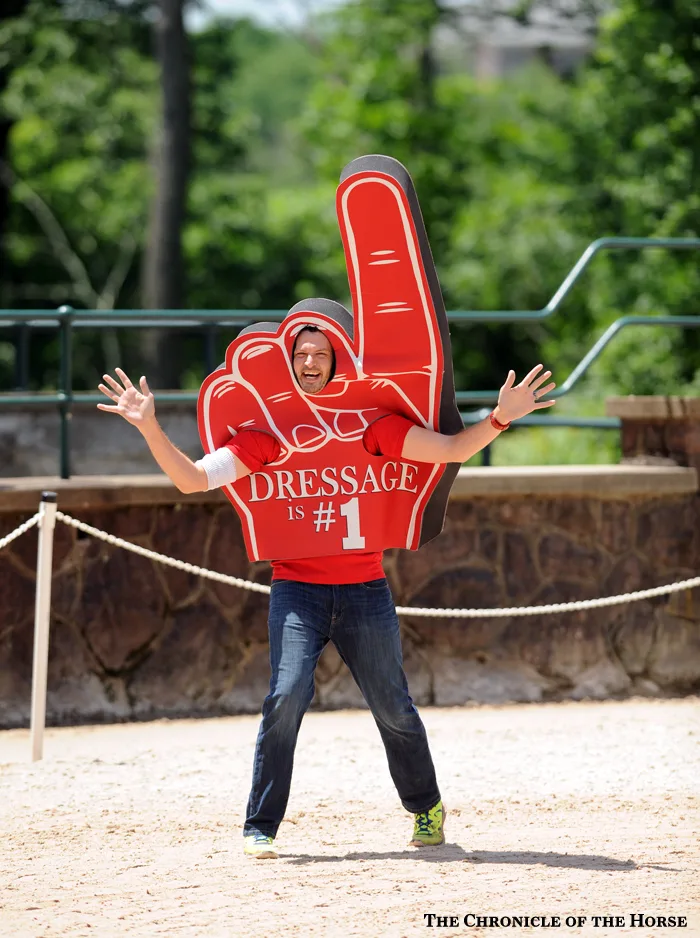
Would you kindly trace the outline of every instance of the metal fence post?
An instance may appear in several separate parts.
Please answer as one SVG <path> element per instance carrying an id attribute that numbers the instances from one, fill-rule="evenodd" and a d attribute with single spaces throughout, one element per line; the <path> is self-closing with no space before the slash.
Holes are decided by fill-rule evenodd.
<path id="1" fill-rule="evenodd" d="M 32 761 L 42 760 L 46 705 L 51 589 L 53 543 L 57 504 L 57 493 L 44 491 L 42 495 L 39 511 L 35 612 L 34 642 L 30 728 Z"/>
<path id="2" fill-rule="evenodd" d="M 71 470 L 70 443 L 70 423 L 72 416 L 73 381 L 72 362 L 72 306 L 62 306 L 58 309 L 60 329 L 60 386 L 59 390 L 63 398 L 60 408 L 60 477 L 64 479 L 70 478 Z"/>

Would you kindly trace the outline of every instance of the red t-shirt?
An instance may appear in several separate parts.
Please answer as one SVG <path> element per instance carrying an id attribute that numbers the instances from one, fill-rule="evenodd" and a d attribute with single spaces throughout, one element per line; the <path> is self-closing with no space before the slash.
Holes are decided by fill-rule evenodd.
<path id="1" fill-rule="evenodd" d="M 346 584 L 364 582 L 384 577 L 382 562 L 382 552 L 354 552 L 346 554 L 302 559 L 272 561 L 273 579 L 325 584 Z M 369 454 L 400 458 L 406 435 L 414 424 L 407 419 L 398 415 L 388 415 L 373 422 L 364 433 L 363 444 Z M 276 438 L 268 432 L 252 430 L 241 430 L 226 446 L 252 472 L 260 471 L 263 466 L 275 461 L 279 457 L 280 445 Z"/>

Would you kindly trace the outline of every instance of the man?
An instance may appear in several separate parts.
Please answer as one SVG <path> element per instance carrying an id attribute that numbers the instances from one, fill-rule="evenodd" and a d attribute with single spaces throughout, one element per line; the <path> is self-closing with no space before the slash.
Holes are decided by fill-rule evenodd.
<path id="1" fill-rule="evenodd" d="M 403 668 L 398 619 L 381 563 L 381 553 L 355 552 L 349 555 L 274 561 L 269 618 L 271 677 L 270 692 L 264 703 L 244 832 L 245 855 L 261 859 L 278 857 L 273 842 L 286 809 L 291 782 L 295 746 L 301 721 L 313 698 L 315 666 L 326 643 L 332 641 L 353 675 L 377 723 L 386 751 L 392 778 L 404 807 L 415 816 L 411 847 L 435 846 L 444 842 L 444 811 L 424 727 L 410 696 Z M 268 430 L 242 429 L 226 444 L 194 463 L 174 446 L 156 421 L 154 398 L 143 376 L 138 390 L 121 369 L 115 369 L 120 382 L 106 374 L 99 388 L 113 403 L 97 405 L 100 409 L 119 414 L 140 430 L 160 467 L 183 493 L 201 491 L 239 481 L 280 457 L 280 444 Z M 510 422 L 556 402 L 538 400 L 554 389 L 555 383 L 544 384 L 552 374 L 538 365 L 516 386 L 514 372 L 510 371 L 490 417 L 451 436 L 420 427 L 398 414 L 384 415 L 368 426 L 361 441 L 368 453 L 417 462 L 440 464 L 466 462 L 509 426 Z M 292 348 L 292 369 L 303 394 L 320 394 L 331 379 L 335 368 L 335 351 L 324 331 L 308 325 L 298 332 Z"/>

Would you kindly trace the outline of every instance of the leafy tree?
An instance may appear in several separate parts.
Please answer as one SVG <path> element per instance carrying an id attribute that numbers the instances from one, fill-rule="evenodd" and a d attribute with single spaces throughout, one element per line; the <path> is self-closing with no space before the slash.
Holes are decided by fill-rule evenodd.
<path id="1" fill-rule="evenodd" d="M 580 156 L 574 176 L 582 199 L 588 200 L 591 232 L 648 237 L 697 237 L 700 233 L 700 138 L 697 131 L 700 112 L 700 46 L 697 40 L 700 23 L 699 0 L 621 0 L 603 21 L 595 62 L 583 77 L 574 106 L 580 126 L 587 128 L 587 141 L 576 151 Z M 632 313 L 679 315 L 695 313 L 700 277 L 696 254 L 646 250 L 642 253 L 609 256 L 596 262 L 590 293 L 590 313 L 598 329 L 620 315 Z M 595 373 L 613 393 L 681 393 L 694 379 L 696 392 L 700 387 L 700 330 L 671 330 L 646 328 L 625 332 L 604 355 Z"/>
<path id="2" fill-rule="evenodd" d="M 31 0 L 25 16 L 7 24 L 4 39 L 16 48 L 24 42 L 25 53 L 20 65 L 12 71 L 2 103 L 13 122 L 8 163 L 3 174 L 12 191 L 9 231 L 6 240 L 7 262 L 0 287 L 3 306 L 50 307 L 64 303 L 80 307 L 138 305 L 137 251 L 144 225 L 144 199 L 149 183 L 145 159 L 146 143 L 155 112 L 155 68 L 148 55 L 148 29 L 137 7 L 104 2 L 93 5 L 91 15 L 80 17 L 71 5 Z M 79 385 L 94 378 L 95 364 L 117 344 L 117 335 L 81 336 L 76 345 L 75 367 Z M 55 379 L 56 342 L 42 334 L 32 343 L 34 382 L 50 385 Z"/>
<path id="3" fill-rule="evenodd" d="M 155 43 L 159 72 L 159 117 L 155 139 L 151 140 L 154 192 L 150 207 L 147 239 L 144 253 L 141 305 L 147 309 L 179 309 L 184 305 L 186 275 L 183 262 L 182 233 L 187 205 L 191 144 L 190 109 L 190 63 L 189 46 L 184 24 L 184 0 L 157 0 L 155 7 Z M 141 342 L 153 386 L 173 387 L 178 385 L 181 368 L 175 352 L 172 332 L 160 330 L 146 330 Z"/>

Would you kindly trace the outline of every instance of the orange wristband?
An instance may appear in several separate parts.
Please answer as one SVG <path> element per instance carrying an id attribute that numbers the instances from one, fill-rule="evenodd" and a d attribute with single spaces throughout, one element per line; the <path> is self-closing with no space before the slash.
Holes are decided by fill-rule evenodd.
<path id="1" fill-rule="evenodd" d="M 510 422 L 504 424 L 499 422 L 495 416 L 493 410 L 489 416 L 490 422 L 494 429 L 498 430 L 499 432 L 508 429 L 510 426 Z"/>

